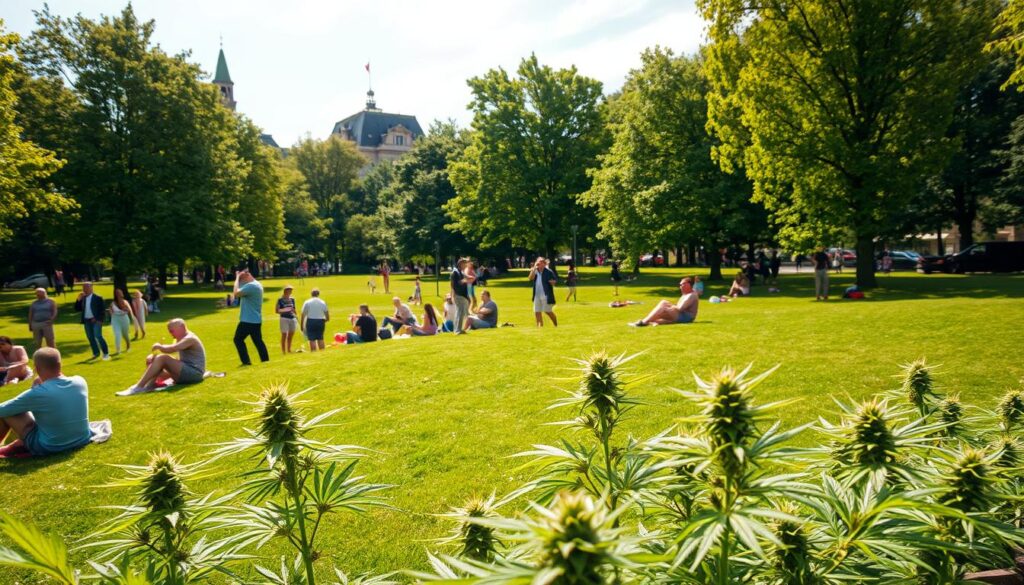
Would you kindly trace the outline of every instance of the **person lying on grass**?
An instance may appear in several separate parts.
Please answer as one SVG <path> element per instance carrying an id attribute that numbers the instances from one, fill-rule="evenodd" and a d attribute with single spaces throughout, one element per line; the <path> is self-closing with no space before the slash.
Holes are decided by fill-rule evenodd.
<path id="1" fill-rule="evenodd" d="M 195 384 L 203 381 L 206 367 L 206 357 L 204 347 L 198 336 L 188 330 L 184 319 L 176 318 L 167 323 L 168 330 L 176 342 L 170 345 L 154 344 L 151 351 L 160 353 L 147 360 L 147 368 L 137 383 L 123 391 L 116 393 L 121 397 L 155 390 L 159 381 L 164 381 L 169 378 L 178 384 Z M 178 353 L 180 359 L 170 357 L 171 353 Z"/>
<path id="2" fill-rule="evenodd" d="M 30 389 L 12 399 L 0 404 L 0 444 L 13 432 L 33 456 L 42 456 L 70 450 L 86 445 L 91 439 L 88 417 L 88 385 L 81 376 L 65 376 L 62 372 L 61 354 L 56 348 L 41 348 L 33 354 L 34 367 L 38 375 Z"/>
<path id="3" fill-rule="evenodd" d="M 32 372 L 28 365 L 29 360 L 27 352 L 23 346 L 14 345 L 12 339 L 6 336 L 0 336 L 0 386 L 11 384 L 15 384 L 31 377 Z"/>
<path id="4" fill-rule="evenodd" d="M 661 300 L 648 316 L 630 325 L 640 327 L 650 325 L 665 325 L 679 323 L 692 323 L 696 318 L 698 310 L 699 298 L 693 289 L 693 281 L 691 277 L 686 277 L 681 280 L 679 284 L 681 295 L 678 302 L 674 305 L 666 300 Z"/>

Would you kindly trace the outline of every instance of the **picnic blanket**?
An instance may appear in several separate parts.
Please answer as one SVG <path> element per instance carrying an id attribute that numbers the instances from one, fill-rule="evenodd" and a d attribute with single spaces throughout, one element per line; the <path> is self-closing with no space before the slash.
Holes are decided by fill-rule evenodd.
<path id="1" fill-rule="evenodd" d="M 95 444 L 103 443 L 109 440 L 113 434 L 111 421 L 108 419 L 97 421 L 91 421 L 89 425 L 91 433 L 90 443 Z M 34 457 L 28 449 L 20 439 L 11 443 L 0 447 L 0 459 L 21 459 Z"/>

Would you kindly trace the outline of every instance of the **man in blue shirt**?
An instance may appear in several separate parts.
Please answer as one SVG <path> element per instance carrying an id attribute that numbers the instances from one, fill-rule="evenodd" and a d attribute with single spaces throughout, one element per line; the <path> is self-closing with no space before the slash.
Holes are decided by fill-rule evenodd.
<path id="1" fill-rule="evenodd" d="M 263 299 L 263 287 L 250 273 L 246 268 L 237 273 L 232 294 L 230 300 L 240 299 L 240 318 L 233 340 L 240 358 L 243 365 L 250 365 L 251 363 L 245 341 L 250 336 L 262 362 L 269 362 L 269 354 L 262 337 L 262 322 L 261 307 Z"/>
<path id="2" fill-rule="evenodd" d="M 0 443 L 13 431 L 32 455 L 43 456 L 73 449 L 86 445 L 91 437 L 88 419 L 88 386 L 81 376 L 63 376 L 60 352 L 53 348 L 40 348 L 33 356 L 34 366 L 38 376 L 31 389 L 10 400 L 0 404 Z"/>

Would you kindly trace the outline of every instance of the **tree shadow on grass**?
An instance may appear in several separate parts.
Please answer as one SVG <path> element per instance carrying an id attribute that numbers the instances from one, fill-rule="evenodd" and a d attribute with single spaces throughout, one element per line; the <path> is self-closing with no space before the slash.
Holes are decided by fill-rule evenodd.
<path id="1" fill-rule="evenodd" d="M 1024 276 L 1000 274 L 947 275 L 931 275 L 892 274 L 878 275 L 876 288 L 865 290 L 865 302 L 874 302 L 955 298 L 998 299 L 1024 298 Z M 780 276 L 777 285 L 758 284 L 751 287 L 751 298 L 771 298 L 778 297 L 814 300 L 815 294 L 813 274 L 789 274 Z M 671 299 L 678 298 L 678 275 L 653 274 L 644 276 L 630 285 L 640 289 L 646 294 L 652 294 Z M 855 284 L 855 274 L 848 272 L 840 274 L 830 274 L 830 298 L 840 299 L 846 288 Z M 726 294 L 731 284 L 730 279 L 722 281 L 705 281 L 705 296 Z M 775 294 L 767 291 L 774 286 L 780 290 Z"/>

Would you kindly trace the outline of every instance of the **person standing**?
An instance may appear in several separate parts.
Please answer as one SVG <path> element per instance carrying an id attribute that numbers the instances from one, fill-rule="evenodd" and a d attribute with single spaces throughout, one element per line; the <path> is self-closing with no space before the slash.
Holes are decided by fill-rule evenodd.
<path id="1" fill-rule="evenodd" d="M 131 323 L 134 319 L 132 308 L 125 298 L 122 290 L 115 288 L 114 293 L 114 299 L 111 303 L 109 310 L 111 317 L 111 324 L 114 334 L 116 354 L 121 354 L 121 342 L 123 337 L 126 352 L 130 350 L 129 332 L 130 332 Z"/>
<path id="2" fill-rule="evenodd" d="M 547 314 L 553 325 L 557 328 L 557 319 L 553 309 L 556 302 L 554 291 L 554 286 L 556 282 L 556 274 L 549 268 L 545 257 L 538 257 L 529 274 L 529 279 L 533 284 L 533 302 L 536 326 L 543 327 L 543 315 Z"/>
<path id="3" fill-rule="evenodd" d="M 54 281 L 55 295 L 65 295 L 65 282 L 63 272 L 60 270 L 55 270 L 54 275 Z"/>
<path id="4" fill-rule="evenodd" d="M 320 297 L 320 290 L 314 287 L 311 291 L 311 298 L 304 302 L 301 312 L 301 327 L 308 339 L 311 352 L 324 349 L 324 335 L 326 324 L 329 320 L 329 313 L 327 304 Z"/>
<path id="5" fill-rule="evenodd" d="M 135 318 L 134 325 L 134 333 L 133 340 L 144 339 L 146 335 L 145 325 L 149 310 L 141 291 L 137 290 L 133 294 L 131 306 Z"/>
<path id="6" fill-rule="evenodd" d="M 773 285 L 777 283 L 781 267 L 781 259 L 778 250 L 773 250 L 769 266 Z"/>
<path id="7" fill-rule="evenodd" d="M 384 289 L 385 294 L 390 294 L 390 273 L 391 271 L 389 263 L 387 260 L 382 260 L 380 268 L 380 274 L 382 278 L 382 282 Z"/>
<path id="8" fill-rule="evenodd" d="M 37 288 L 35 292 L 36 300 L 31 303 L 29 310 L 29 329 L 32 333 L 36 350 L 41 347 L 44 339 L 48 347 L 55 347 L 54 338 L 54 324 L 58 314 L 58 307 L 56 302 L 47 296 L 45 288 Z"/>
<path id="9" fill-rule="evenodd" d="M 420 276 L 416 276 L 414 286 L 414 290 L 412 298 L 412 305 L 423 305 L 422 297 L 421 286 L 421 281 Z"/>
<path id="10" fill-rule="evenodd" d="M 812 260 L 814 265 L 814 276 L 816 300 L 827 300 L 829 292 L 829 257 L 823 248 L 812 256 Z"/>
<path id="11" fill-rule="evenodd" d="M 576 295 L 576 288 L 578 276 L 576 270 L 574 262 L 569 262 L 566 279 L 566 284 L 569 292 L 566 298 L 567 303 L 571 297 L 575 301 L 577 300 Z"/>
<path id="12" fill-rule="evenodd" d="M 276 310 L 280 318 L 281 346 L 282 353 L 286 354 L 291 353 L 292 341 L 295 333 L 298 328 L 298 322 L 296 314 L 296 304 L 295 300 L 292 296 L 293 288 L 290 284 L 284 287 L 282 293 L 282 297 L 277 301 Z"/>
<path id="13" fill-rule="evenodd" d="M 102 354 L 102 361 L 110 360 L 108 346 L 102 334 L 105 310 L 105 304 L 102 297 L 94 293 L 92 282 L 82 282 L 82 290 L 75 301 L 75 311 L 82 313 L 81 320 L 91 349 L 93 353 L 92 359 L 98 358 Z"/>
<path id="14" fill-rule="evenodd" d="M 452 298 L 455 305 L 455 310 L 453 322 L 455 335 L 465 334 L 465 326 L 469 311 L 470 302 L 468 292 L 468 283 L 466 278 L 462 271 L 465 267 L 468 261 L 466 258 L 460 258 L 457 263 L 450 276 L 450 282 Z"/>
<path id="15" fill-rule="evenodd" d="M 614 289 L 614 296 L 619 296 L 619 284 L 622 280 L 618 261 L 614 259 L 611 264 L 611 279 L 613 283 Z"/>
<path id="16" fill-rule="evenodd" d="M 233 289 L 230 300 L 239 299 L 240 313 L 233 341 L 243 366 L 251 363 L 245 340 L 250 336 L 262 363 L 269 361 L 269 354 L 262 337 L 262 322 L 261 307 L 263 299 L 263 286 L 244 268 L 236 274 Z"/>

